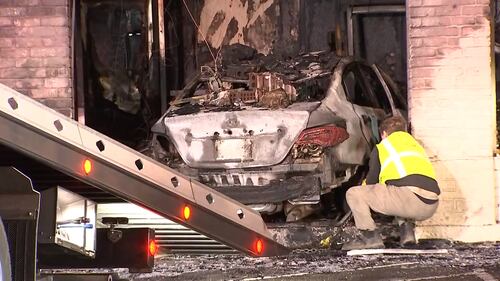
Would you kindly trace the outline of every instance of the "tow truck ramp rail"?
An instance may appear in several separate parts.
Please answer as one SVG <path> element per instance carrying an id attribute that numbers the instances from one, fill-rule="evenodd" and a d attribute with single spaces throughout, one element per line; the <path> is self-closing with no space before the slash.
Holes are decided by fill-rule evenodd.
<path id="1" fill-rule="evenodd" d="M 39 103 L 34 100 L 0 84 L 0 142 L 9 147 L 28 156 L 36 159 L 53 168 L 132 203 L 142 206 L 173 221 L 192 229 L 244 253 L 254 256 L 274 256 L 287 254 L 290 250 L 274 240 L 259 214 L 246 206 L 196 181 L 192 180 L 176 171 L 146 156 Z"/>

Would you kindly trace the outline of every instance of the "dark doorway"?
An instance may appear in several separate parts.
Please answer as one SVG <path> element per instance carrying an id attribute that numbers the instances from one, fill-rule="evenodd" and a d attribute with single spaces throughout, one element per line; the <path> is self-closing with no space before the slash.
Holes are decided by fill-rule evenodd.
<path id="1" fill-rule="evenodd" d="M 75 62 L 77 86 L 77 101 L 84 109 L 84 121 L 86 125 L 119 141 L 133 148 L 137 148 L 148 138 L 151 121 L 158 117 L 160 100 L 157 88 L 151 83 L 154 69 L 151 65 L 151 45 L 152 37 L 150 20 L 148 14 L 149 1 L 143 0 L 99 1 L 83 0 L 77 4 L 75 16 Z"/>
<path id="2" fill-rule="evenodd" d="M 407 61 L 406 26 L 405 5 L 373 5 L 371 6 L 351 6 L 348 10 L 348 32 L 352 38 L 350 44 L 349 51 L 350 55 L 354 55 L 363 58 L 370 64 L 375 63 L 385 71 L 389 76 L 393 78 L 399 88 L 399 92 L 406 96 L 407 88 Z"/>

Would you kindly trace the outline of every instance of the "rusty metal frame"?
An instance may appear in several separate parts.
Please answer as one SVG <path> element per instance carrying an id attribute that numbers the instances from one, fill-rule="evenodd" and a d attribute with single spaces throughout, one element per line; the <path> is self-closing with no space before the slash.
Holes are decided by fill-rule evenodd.
<path id="1" fill-rule="evenodd" d="M 261 217 L 258 213 L 240 203 L 225 196 L 198 182 L 192 180 L 176 171 L 121 144 L 5 86 L 0 84 L 0 142 L 43 163 L 84 182 L 115 195 L 125 200 L 139 205 L 240 251 L 253 256 L 271 256 L 288 254 L 289 250 L 274 240 Z M 92 171 L 86 175 L 82 165 L 86 159 L 90 159 L 94 165 Z M 187 205 L 191 207 L 191 217 L 186 221 L 182 215 L 182 208 Z M 255 249 L 256 240 L 260 240 L 265 244 L 260 254 Z"/>

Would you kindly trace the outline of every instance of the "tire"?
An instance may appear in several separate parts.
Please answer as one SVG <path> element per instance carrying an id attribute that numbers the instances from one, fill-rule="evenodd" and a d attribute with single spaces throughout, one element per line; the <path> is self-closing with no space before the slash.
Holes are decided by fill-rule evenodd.
<path id="1" fill-rule="evenodd" d="M 355 174 L 347 181 L 340 186 L 334 189 L 329 193 L 322 196 L 322 203 L 326 206 L 333 206 L 333 209 L 337 214 L 335 218 L 338 221 L 336 226 L 339 226 L 345 223 L 350 218 L 352 214 L 348 204 L 346 200 L 346 192 L 352 187 L 361 184 L 366 175 L 367 169 L 363 166 L 359 166 Z M 328 216 L 331 211 L 329 207 L 324 215 Z"/>
<path id="2" fill-rule="evenodd" d="M 339 187 L 333 190 L 334 195 L 337 201 L 335 203 L 345 212 L 349 212 L 350 210 L 349 206 L 347 203 L 346 198 L 346 194 L 348 190 L 352 187 L 356 186 L 361 185 L 363 180 L 365 179 L 367 172 L 367 168 L 364 166 L 359 166 L 356 172 L 348 181 L 344 183 Z"/>
<path id="3" fill-rule="evenodd" d="M 11 271 L 11 267 L 8 241 L 4 226 L 0 217 L 0 278 L 1 276 L 0 281 L 10 281 L 12 280 Z"/>

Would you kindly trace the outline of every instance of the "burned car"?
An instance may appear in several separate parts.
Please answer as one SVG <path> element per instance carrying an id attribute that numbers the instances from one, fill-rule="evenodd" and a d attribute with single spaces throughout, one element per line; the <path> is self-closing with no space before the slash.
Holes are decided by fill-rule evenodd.
<path id="1" fill-rule="evenodd" d="M 268 56 L 234 61 L 217 70 L 210 67 L 203 67 L 199 75 L 181 91 L 176 91 L 176 97 L 168 110 L 152 128 L 153 133 L 154 157 L 189 176 L 243 203 L 264 214 L 284 214 L 287 221 L 295 221 L 306 217 L 321 207 L 321 197 L 342 186 L 361 173 L 373 146 L 379 141 L 378 124 L 385 116 L 396 114 L 405 114 L 405 100 L 398 92 L 394 83 L 376 67 L 349 57 L 338 57 L 328 52 L 318 52 L 278 61 Z"/>

